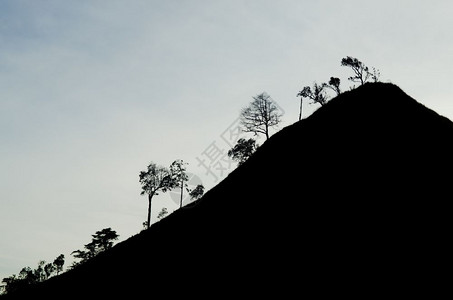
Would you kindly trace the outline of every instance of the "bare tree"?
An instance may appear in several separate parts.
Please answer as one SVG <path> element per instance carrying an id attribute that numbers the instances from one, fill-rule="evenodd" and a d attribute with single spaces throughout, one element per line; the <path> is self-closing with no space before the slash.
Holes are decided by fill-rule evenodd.
<path id="1" fill-rule="evenodd" d="M 282 114 L 279 111 L 279 109 L 275 103 L 267 93 L 262 93 L 253 98 L 254 100 L 250 103 L 248 107 L 242 109 L 240 118 L 241 118 L 242 131 L 247 132 L 251 132 L 256 135 L 260 133 L 265 135 L 267 140 L 269 137 L 269 132 L 270 128 L 278 125 L 281 121 Z"/>

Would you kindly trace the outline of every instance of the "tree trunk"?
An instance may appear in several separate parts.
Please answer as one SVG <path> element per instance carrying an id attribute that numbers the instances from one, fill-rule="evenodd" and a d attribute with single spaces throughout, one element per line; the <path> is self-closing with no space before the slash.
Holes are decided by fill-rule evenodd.
<path id="1" fill-rule="evenodd" d="M 269 127 L 267 123 L 265 125 L 265 130 L 266 140 L 269 139 Z"/>
<path id="2" fill-rule="evenodd" d="M 180 208 L 182 208 L 183 194 L 183 182 L 184 182 L 182 178 L 181 183 L 181 193 L 180 204 Z"/>
<path id="3" fill-rule="evenodd" d="M 299 121 L 301 120 L 302 116 L 302 109 L 303 99 L 301 96 L 300 108 Z"/>
<path id="4" fill-rule="evenodd" d="M 147 224 L 147 228 L 150 228 L 151 216 L 151 205 L 153 194 L 149 194 L 148 197 L 149 202 L 148 213 Z"/>

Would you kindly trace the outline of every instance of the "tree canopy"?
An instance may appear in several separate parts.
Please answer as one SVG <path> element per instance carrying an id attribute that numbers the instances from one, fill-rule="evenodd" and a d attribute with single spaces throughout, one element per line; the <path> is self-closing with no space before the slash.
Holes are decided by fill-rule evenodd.
<path id="1" fill-rule="evenodd" d="M 156 194 L 157 196 L 159 191 L 165 192 L 171 189 L 175 184 L 173 180 L 171 175 L 170 170 L 162 166 L 158 166 L 158 165 L 154 163 L 150 163 L 145 171 L 141 171 L 139 175 L 139 182 L 141 183 L 142 187 L 141 195 L 148 194 L 148 215 L 146 225 L 148 229 L 151 224 L 151 207 L 152 199 Z"/>
<path id="2" fill-rule="evenodd" d="M 45 281 L 46 280 L 54 275 L 58 275 L 63 270 L 63 266 L 65 262 L 63 253 L 61 254 L 51 263 L 47 263 L 43 260 L 39 261 L 37 269 L 34 269 L 27 267 L 22 268 L 18 275 L 12 275 L 8 277 L 2 279 L 3 285 L 0 286 L 0 291 L 3 291 L 4 294 L 9 294 L 17 290 L 22 289 L 27 286 L 33 284 Z"/>
<path id="3" fill-rule="evenodd" d="M 186 172 L 186 169 L 187 163 L 180 159 L 178 159 L 173 162 L 170 166 L 171 187 L 174 188 L 180 188 L 180 208 L 182 207 L 184 186 L 187 190 L 187 184 L 188 176 Z"/>
<path id="4" fill-rule="evenodd" d="M 115 231 L 110 228 L 106 228 L 96 232 L 92 237 L 92 241 L 84 246 L 85 250 L 76 250 L 71 253 L 74 257 L 80 259 L 80 261 L 74 263 L 73 267 L 85 262 L 102 252 L 109 249 L 113 246 L 113 241 L 118 239 L 119 235 Z"/>
<path id="5" fill-rule="evenodd" d="M 240 138 L 237 142 L 237 143 L 233 148 L 228 151 L 228 156 L 232 158 L 234 160 L 238 162 L 238 165 L 242 165 L 256 150 L 258 146 L 255 140 L 251 138 L 247 140 L 243 138 Z"/>
<path id="6" fill-rule="evenodd" d="M 190 191 L 189 196 L 190 194 L 191 199 L 196 200 L 197 200 L 202 197 L 204 193 L 204 189 L 205 189 L 203 185 L 202 184 L 198 184 L 194 189 Z"/>
<path id="7" fill-rule="evenodd" d="M 371 78 L 374 82 L 378 82 L 380 78 L 380 71 L 372 66 L 372 71 L 369 70 L 371 69 L 362 62 L 356 58 L 349 56 L 341 59 L 341 65 L 344 66 L 349 67 L 354 71 L 354 76 L 349 77 L 348 80 L 359 83 L 362 85 L 366 83 Z"/>

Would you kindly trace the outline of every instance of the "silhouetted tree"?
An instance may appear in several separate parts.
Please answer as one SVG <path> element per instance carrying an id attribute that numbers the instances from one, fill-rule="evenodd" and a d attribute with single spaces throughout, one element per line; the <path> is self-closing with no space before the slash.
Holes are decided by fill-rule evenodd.
<path id="1" fill-rule="evenodd" d="M 53 263 L 55 267 L 55 272 L 56 270 L 57 275 L 61 272 L 63 271 L 63 267 L 65 262 L 65 258 L 63 254 L 60 254 L 54 261 Z"/>
<path id="2" fill-rule="evenodd" d="M 299 94 L 298 92 L 296 97 L 300 97 L 299 115 L 299 121 L 302 120 L 302 105 L 304 101 L 304 97 L 302 97 L 302 91 L 299 92 Z"/>
<path id="3" fill-rule="evenodd" d="M 19 290 L 27 286 L 36 282 L 34 277 L 34 273 L 32 269 L 29 267 L 24 267 L 16 277 L 16 275 L 12 275 L 8 277 L 2 279 L 2 281 L 3 285 L 1 287 L 3 294 L 9 294 L 17 290 Z"/>
<path id="4" fill-rule="evenodd" d="M 1 286 L 1 290 L 3 294 L 8 294 L 12 292 L 21 288 L 22 285 L 23 287 L 23 283 L 16 275 L 12 275 L 10 276 L 2 279 L 3 286 L 2 284 Z"/>
<path id="5" fill-rule="evenodd" d="M 243 138 L 240 138 L 237 142 L 237 143 L 233 148 L 228 151 L 228 156 L 232 158 L 234 160 L 238 162 L 238 165 L 242 165 L 256 150 L 258 147 L 255 140 L 251 138 L 247 140 Z"/>
<path id="6" fill-rule="evenodd" d="M 340 85 L 340 79 L 335 77 L 331 77 L 327 85 L 326 83 L 325 86 L 331 89 L 335 92 L 337 96 L 341 94 Z"/>
<path id="7" fill-rule="evenodd" d="M 72 268 L 80 264 L 85 262 L 89 259 L 95 255 L 90 255 L 90 253 L 91 251 L 78 250 L 74 250 L 76 251 L 71 252 L 71 256 L 72 254 L 74 258 L 79 259 L 79 262 L 73 262 L 73 265 L 69 268 Z"/>
<path id="8" fill-rule="evenodd" d="M 119 235 L 115 231 L 110 228 L 107 228 L 96 232 L 92 237 L 92 241 L 84 246 L 85 250 L 76 250 L 71 253 L 74 257 L 80 259 L 80 261 L 73 264 L 73 267 L 85 262 L 99 254 L 99 253 L 109 249 L 113 246 L 113 241 L 118 239 Z"/>
<path id="9" fill-rule="evenodd" d="M 302 89 L 298 94 L 298 96 L 311 99 L 314 103 L 318 103 L 322 105 L 326 104 L 327 102 L 327 96 L 325 92 L 325 86 L 327 85 L 323 84 L 319 85 L 315 82 L 313 86 L 313 90 L 311 87 L 307 86 Z"/>
<path id="10" fill-rule="evenodd" d="M 362 85 L 367 82 L 370 76 L 369 68 L 364 64 L 356 58 L 355 58 L 348 56 L 347 57 L 342 59 L 341 61 L 341 65 L 343 66 L 350 67 L 353 71 L 356 75 L 348 78 L 348 79 L 353 82 L 358 82 Z"/>
<path id="11" fill-rule="evenodd" d="M 159 212 L 157 217 L 159 220 L 165 217 L 168 213 L 167 208 L 163 207 L 165 208 L 161 208 L 163 209 Z"/>
<path id="12" fill-rule="evenodd" d="M 147 220 L 146 222 L 145 220 L 142 224 L 144 228 L 145 231 L 148 227 L 149 228 Z"/>
<path id="13" fill-rule="evenodd" d="M 270 128 L 278 125 L 281 121 L 282 114 L 279 111 L 277 106 L 270 96 L 265 93 L 262 93 L 253 98 L 254 100 L 250 103 L 248 107 L 242 109 L 240 117 L 241 121 L 242 129 L 245 132 L 251 132 L 256 135 L 260 133 L 265 135 L 267 140 L 269 137 L 269 132 Z"/>
<path id="14" fill-rule="evenodd" d="M 197 200 L 203 196 L 204 192 L 204 186 L 202 184 L 198 184 L 192 191 L 191 190 L 189 194 L 192 200 Z"/>
<path id="15" fill-rule="evenodd" d="M 31 282 L 30 283 L 40 282 L 44 280 L 45 278 L 44 270 L 43 268 L 45 264 L 45 262 L 46 261 L 42 260 L 38 262 L 38 266 L 37 268 L 33 270 L 29 268 L 27 269 L 30 269 L 25 272 L 28 274 L 30 274 L 30 270 L 31 271 L 31 275 L 28 275 L 27 279 L 28 278 Z"/>
<path id="16" fill-rule="evenodd" d="M 47 280 L 56 270 L 56 268 L 54 264 L 52 263 L 48 263 L 44 265 L 43 270 L 45 275 L 45 279 L 43 280 Z"/>
<path id="17" fill-rule="evenodd" d="M 97 253 L 110 249 L 113 245 L 114 241 L 118 239 L 119 235 L 115 231 L 110 228 L 106 228 L 99 231 L 98 231 L 93 235 L 92 236 L 92 243 L 94 243 L 95 247 Z"/>
<path id="18" fill-rule="evenodd" d="M 369 74 L 371 74 L 371 78 L 373 81 L 374 82 L 379 82 L 380 80 L 380 75 L 381 77 L 380 70 L 375 68 L 376 67 L 372 67 L 373 72 L 371 73 Z"/>
<path id="19" fill-rule="evenodd" d="M 173 184 L 170 172 L 166 167 L 159 166 L 154 163 L 150 163 L 148 166 L 146 171 L 141 171 L 139 175 L 139 182 L 141 183 L 142 187 L 141 195 L 147 194 L 149 203 L 148 208 L 148 214 L 147 221 L 146 225 L 149 227 L 151 224 L 151 205 L 153 196 L 158 195 L 159 191 L 165 192 L 173 187 Z"/>
<path id="20" fill-rule="evenodd" d="M 29 267 L 22 268 L 18 275 L 19 276 L 14 275 L 1 279 L 4 284 L 0 286 L 0 290 L 5 294 L 7 294 L 23 288 L 29 285 L 44 281 L 51 277 L 55 273 L 61 271 L 64 264 L 64 256 L 62 254 L 55 259 L 54 263 L 47 263 L 43 260 L 39 261 L 37 268 L 33 270 Z"/>
<path id="21" fill-rule="evenodd" d="M 183 195 L 183 191 L 185 186 L 187 189 L 187 184 L 185 183 L 188 179 L 188 175 L 186 173 L 186 167 L 187 163 L 186 163 L 182 160 L 178 159 L 173 162 L 170 167 L 171 187 L 172 188 L 176 187 L 180 187 L 181 191 L 180 205 L 180 209 L 182 207 Z"/>

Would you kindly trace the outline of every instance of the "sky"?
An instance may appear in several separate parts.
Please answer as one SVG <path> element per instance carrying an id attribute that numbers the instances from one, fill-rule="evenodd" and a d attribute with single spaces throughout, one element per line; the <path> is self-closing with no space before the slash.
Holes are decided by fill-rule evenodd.
<path id="1" fill-rule="evenodd" d="M 176 159 L 187 161 L 192 185 L 202 183 L 209 190 L 236 167 L 227 160 L 226 154 L 232 142 L 240 136 L 251 137 L 237 132 L 239 112 L 257 95 L 265 91 L 277 103 L 283 115 L 279 129 L 298 121 L 299 99 L 295 96 L 305 86 L 328 81 L 331 76 L 340 77 L 342 90 L 347 90 L 352 84 L 346 79 L 353 74 L 339 63 L 343 57 L 352 56 L 381 71 L 381 81 L 395 83 L 415 99 L 449 119 L 453 119 L 453 37 L 451 33 L 453 2 L 447 0 L 417 1 L 384 0 L 380 1 L 350 0 L 339 1 L 265 0 L 192 1 L 86 0 L 72 1 L 50 0 L 0 0 L 0 279 L 18 273 L 25 266 L 36 268 L 39 260 L 53 261 L 59 254 L 65 254 L 67 267 L 71 260 L 70 253 L 91 241 L 91 234 L 109 226 L 118 233 L 121 241 L 141 231 L 147 216 L 147 198 L 140 195 L 139 173 L 151 162 L 168 167 Z M 157 221 L 157 215 L 164 206 L 170 212 L 178 208 L 178 193 L 165 193 L 153 199 L 152 223 Z M 305 102 L 304 118 L 319 107 Z M 259 136 L 258 143 L 263 144 L 264 138 Z M 383 99 L 382 105 L 392 106 Z"/>

